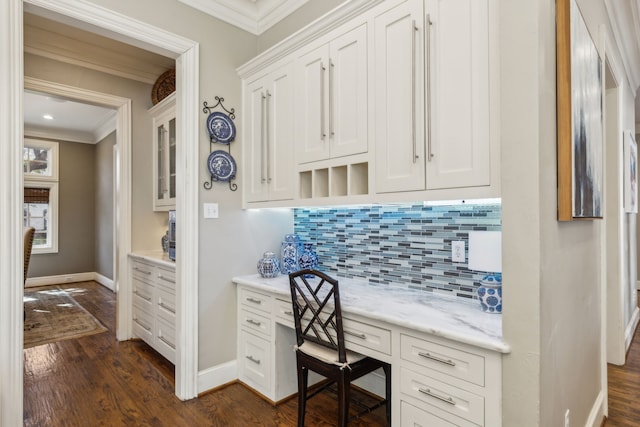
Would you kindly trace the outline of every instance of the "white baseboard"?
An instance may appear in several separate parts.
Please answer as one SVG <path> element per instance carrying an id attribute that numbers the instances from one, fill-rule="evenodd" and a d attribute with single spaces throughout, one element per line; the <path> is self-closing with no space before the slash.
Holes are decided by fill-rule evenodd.
<path id="1" fill-rule="evenodd" d="M 635 333 L 636 328 L 640 319 L 640 311 L 638 307 L 635 307 L 630 320 L 625 329 L 625 352 L 629 349 Z"/>
<path id="2" fill-rule="evenodd" d="M 236 359 L 231 361 L 198 372 L 198 386 L 197 390 L 198 394 L 202 393 L 228 383 L 238 379 L 238 372 Z"/>
<path id="3" fill-rule="evenodd" d="M 585 422 L 585 427 L 600 427 L 605 413 L 604 400 L 604 395 L 602 389 L 598 395 L 595 401 L 588 418 L 586 424 Z"/>
<path id="4" fill-rule="evenodd" d="M 109 279 L 106 277 L 95 272 L 87 272 L 83 273 L 76 273 L 60 275 L 36 277 L 28 278 L 24 288 L 43 286 L 53 285 L 86 281 L 95 281 L 115 292 L 113 280 Z"/>

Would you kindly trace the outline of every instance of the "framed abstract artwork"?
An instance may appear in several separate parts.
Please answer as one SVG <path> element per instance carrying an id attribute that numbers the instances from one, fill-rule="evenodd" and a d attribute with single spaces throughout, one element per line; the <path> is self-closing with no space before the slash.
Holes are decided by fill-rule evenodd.
<path id="1" fill-rule="evenodd" d="M 557 137 L 558 221 L 566 221 L 602 218 L 603 206 L 603 82 L 602 61 L 575 0 L 556 0 L 557 69 Z"/>
<path id="2" fill-rule="evenodd" d="M 637 185 L 638 181 L 637 172 L 637 145 L 632 131 L 629 130 L 624 132 L 624 153 L 623 157 L 624 193 L 624 211 L 627 213 L 638 213 L 638 190 Z"/>

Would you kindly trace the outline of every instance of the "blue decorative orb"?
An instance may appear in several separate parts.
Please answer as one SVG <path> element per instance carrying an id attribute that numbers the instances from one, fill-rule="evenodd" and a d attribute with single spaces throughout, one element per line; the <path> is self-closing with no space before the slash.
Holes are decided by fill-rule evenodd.
<path id="1" fill-rule="evenodd" d="M 488 275 L 483 278 L 477 290 L 477 294 L 481 307 L 482 311 L 489 313 L 502 313 L 502 288 L 501 275 L 496 274 L 494 275 Z"/>
<path id="2" fill-rule="evenodd" d="M 276 277 L 279 273 L 279 262 L 277 258 L 273 252 L 265 252 L 260 260 L 258 260 L 257 269 L 261 276 L 265 278 L 269 278 Z"/>

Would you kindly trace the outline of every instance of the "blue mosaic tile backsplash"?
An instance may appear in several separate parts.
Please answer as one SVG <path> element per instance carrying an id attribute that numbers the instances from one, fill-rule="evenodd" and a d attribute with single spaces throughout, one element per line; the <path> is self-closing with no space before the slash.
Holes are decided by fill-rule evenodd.
<path id="1" fill-rule="evenodd" d="M 336 272 L 343 277 L 367 278 L 371 284 L 408 287 L 431 292 L 446 293 L 465 298 L 476 298 L 475 291 L 485 273 L 472 271 L 467 268 L 467 263 L 451 263 L 451 240 L 465 240 L 465 259 L 468 259 L 468 231 L 475 230 L 501 231 L 501 204 L 424 206 L 417 205 L 377 205 L 364 207 L 326 208 L 294 208 L 294 231 L 306 243 L 312 243 L 319 260 L 319 269 Z"/>

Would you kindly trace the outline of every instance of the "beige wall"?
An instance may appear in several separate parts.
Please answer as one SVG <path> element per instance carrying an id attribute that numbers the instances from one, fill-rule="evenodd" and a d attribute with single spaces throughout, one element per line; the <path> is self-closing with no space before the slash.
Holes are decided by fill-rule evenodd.
<path id="1" fill-rule="evenodd" d="M 58 253 L 44 254 L 33 254 L 30 264 L 28 277 L 36 277 L 88 272 L 94 271 L 93 249 L 94 245 L 94 189 L 95 161 L 93 145 L 59 141 L 59 194 L 58 203 L 59 207 L 58 216 Z"/>
<path id="2" fill-rule="evenodd" d="M 114 131 L 98 143 L 95 150 L 95 235 L 94 258 L 95 271 L 103 276 L 113 280 L 114 265 L 113 256 L 114 244 L 113 240 L 114 232 L 114 195 L 113 150 L 116 143 L 116 132 Z"/>

